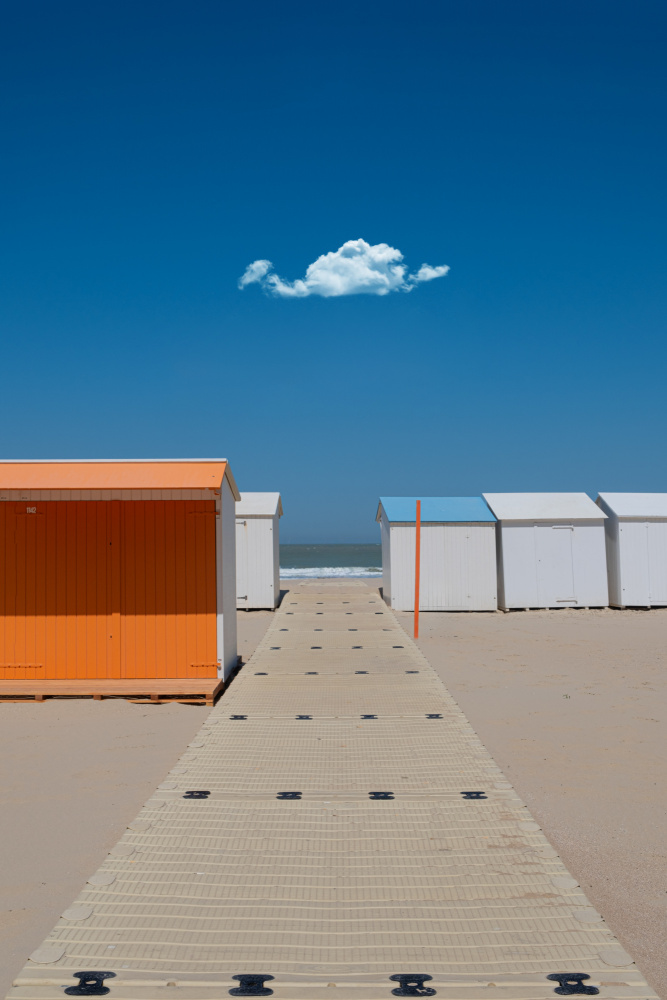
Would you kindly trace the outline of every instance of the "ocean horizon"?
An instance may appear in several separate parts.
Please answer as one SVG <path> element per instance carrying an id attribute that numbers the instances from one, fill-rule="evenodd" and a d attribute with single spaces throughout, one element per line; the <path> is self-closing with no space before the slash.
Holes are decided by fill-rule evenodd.
<path id="1" fill-rule="evenodd" d="M 287 579 L 309 578 L 380 577 L 382 573 L 382 556 L 380 543 L 363 544 L 341 543 L 332 544 L 280 544 L 280 576 Z"/>

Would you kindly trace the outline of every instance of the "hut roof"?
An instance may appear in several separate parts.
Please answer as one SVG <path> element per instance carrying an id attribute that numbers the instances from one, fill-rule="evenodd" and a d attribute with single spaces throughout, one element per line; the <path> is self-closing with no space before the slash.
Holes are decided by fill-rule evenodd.
<path id="1" fill-rule="evenodd" d="M 599 498 L 619 517 L 649 517 L 667 518 L 667 493 L 600 493 Z"/>
<path id="2" fill-rule="evenodd" d="M 583 493 L 490 493 L 482 494 L 498 520 L 581 520 L 600 519 L 606 516 L 587 494 Z"/>
<path id="3" fill-rule="evenodd" d="M 380 497 L 376 520 L 380 520 L 380 512 L 382 508 L 389 522 L 415 522 L 417 499 L 421 500 L 421 520 L 425 522 L 439 522 L 443 523 L 462 522 L 492 522 L 496 519 L 483 499 L 478 497 Z"/>
<path id="4" fill-rule="evenodd" d="M 236 515 L 241 517 L 254 516 L 283 516 L 283 510 L 280 492 L 247 493 L 244 492 L 241 496 L 236 505 Z"/>

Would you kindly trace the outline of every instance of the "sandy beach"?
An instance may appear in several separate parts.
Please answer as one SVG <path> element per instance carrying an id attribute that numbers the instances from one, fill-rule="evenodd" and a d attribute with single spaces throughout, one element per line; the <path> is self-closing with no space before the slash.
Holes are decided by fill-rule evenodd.
<path id="1" fill-rule="evenodd" d="M 663 997 L 667 997 L 667 956 L 664 949 L 667 926 L 667 690 L 666 661 L 667 611 L 562 610 L 510 613 L 421 613 L 419 645 L 494 757 L 600 913 L 633 956 L 649 983 Z M 413 615 L 398 614 L 400 621 L 412 635 Z"/>

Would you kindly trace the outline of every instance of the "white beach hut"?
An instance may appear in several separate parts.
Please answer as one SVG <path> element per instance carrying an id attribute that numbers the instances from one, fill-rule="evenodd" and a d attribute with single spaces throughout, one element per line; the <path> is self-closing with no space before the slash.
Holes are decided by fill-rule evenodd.
<path id="1" fill-rule="evenodd" d="M 284 514 L 280 493 L 243 493 L 236 505 L 236 557 L 237 579 L 237 608 L 252 609 L 273 609 L 278 605 L 280 593 L 279 572 L 279 518 Z"/>
<path id="2" fill-rule="evenodd" d="M 495 518 L 481 497 L 446 497 L 442 498 L 421 498 L 420 597 L 419 610 L 459 611 L 496 610 L 497 604 Z M 381 527 L 383 577 L 383 598 L 391 608 L 404 611 L 414 610 L 415 590 L 415 543 L 416 497 L 382 497 L 379 502 L 376 519 Z"/>
<path id="3" fill-rule="evenodd" d="M 595 502 L 607 516 L 605 528 L 610 603 L 616 607 L 635 606 L 651 607 L 667 605 L 667 493 L 601 493 Z"/>
<path id="4" fill-rule="evenodd" d="M 488 493 L 483 496 L 497 518 L 498 590 L 499 607 L 505 610 L 516 608 L 542 608 L 606 606 L 608 601 L 604 522 L 607 515 L 584 493 Z"/>

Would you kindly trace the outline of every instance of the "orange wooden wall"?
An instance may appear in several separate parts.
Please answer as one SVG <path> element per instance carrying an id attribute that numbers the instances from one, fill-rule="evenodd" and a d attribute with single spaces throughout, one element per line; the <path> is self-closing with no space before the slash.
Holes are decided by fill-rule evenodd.
<path id="1" fill-rule="evenodd" d="M 83 501 L 3 502 L 0 506 L 0 678 L 83 679 L 87 678 L 216 677 L 217 665 L 215 501 Z"/>

